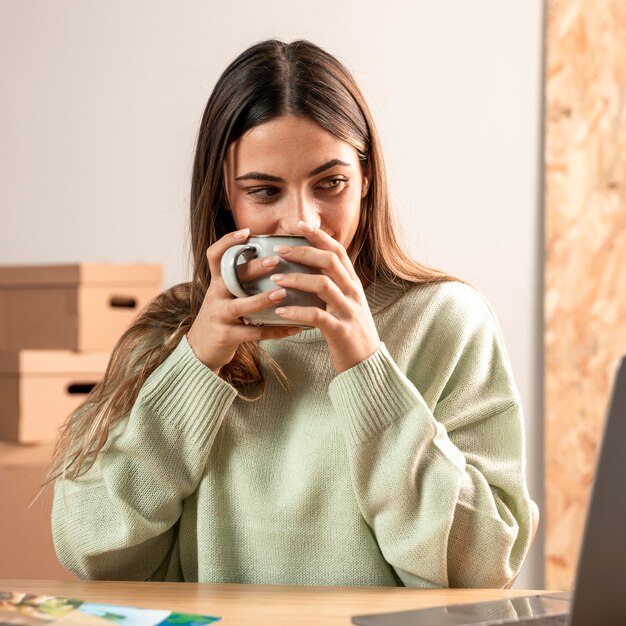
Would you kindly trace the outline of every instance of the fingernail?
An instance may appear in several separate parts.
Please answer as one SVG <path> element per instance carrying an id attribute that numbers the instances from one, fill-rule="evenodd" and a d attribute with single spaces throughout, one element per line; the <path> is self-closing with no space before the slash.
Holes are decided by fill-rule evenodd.
<path id="1" fill-rule="evenodd" d="M 309 224 L 305 222 L 300 220 L 298 223 L 298 227 L 302 232 L 311 233 L 314 231 L 314 227 Z"/>
<path id="2" fill-rule="evenodd" d="M 261 262 L 262 265 L 268 267 L 276 265 L 280 260 L 278 257 L 265 257 Z"/>
<path id="3" fill-rule="evenodd" d="M 280 307 L 275 309 L 275 313 L 279 315 L 282 315 L 286 313 L 287 309 L 283 307 Z"/>
<path id="4" fill-rule="evenodd" d="M 239 240 L 244 239 L 248 236 L 250 228 L 246 228 L 241 230 L 234 232 L 233 234 L 233 238 Z"/>
<path id="5" fill-rule="evenodd" d="M 285 277 L 284 274 L 276 274 L 271 276 L 270 275 L 270 280 L 275 281 L 273 282 L 278 282 L 282 281 Z"/>
<path id="6" fill-rule="evenodd" d="M 269 293 L 269 299 L 274 300 L 279 300 L 284 298 L 287 294 L 286 290 L 284 289 L 279 289 Z"/>
<path id="7" fill-rule="evenodd" d="M 291 247 L 282 245 L 278 245 L 274 246 L 273 251 L 284 255 L 289 254 L 291 251 Z"/>

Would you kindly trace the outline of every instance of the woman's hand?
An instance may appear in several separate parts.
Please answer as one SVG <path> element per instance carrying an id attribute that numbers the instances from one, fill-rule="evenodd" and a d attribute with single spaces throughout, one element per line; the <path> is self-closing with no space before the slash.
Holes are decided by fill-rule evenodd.
<path id="1" fill-rule="evenodd" d="M 287 295 L 283 288 L 243 298 L 236 298 L 228 291 L 221 277 L 220 264 L 222 256 L 226 250 L 236 244 L 245 242 L 249 234 L 249 228 L 227 234 L 207 249 L 211 280 L 199 312 L 187 335 L 187 339 L 193 351 L 198 358 L 216 373 L 225 365 L 231 361 L 239 345 L 244 342 L 266 339 L 277 339 L 296 334 L 304 329 L 298 327 L 282 326 L 263 326 L 245 325 L 240 317 L 277 305 Z M 279 257 L 267 257 L 263 259 L 254 259 L 238 268 L 242 282 L 246 282 L 270 272 L 279 262 Z"/>
<path id="2" fill-rule="evenodd" d="M 300 232 L 316 247 L 300 246 L 278 246 L 277 253 L 285 259 L 320 269 L 322 274 L 289 273 L 270 277 L 280 286 L 315 293 L 327 304 L 325 311 L 317 307 L 307 307 L 289 306 L 276 309 L 276 313 L 296 323 L 303 323 L 319 328 L 325 336 L 335 369 L 340 373 L 372 355 L 380 345 L 380 339 L 363 288 L 344 247 L 322 230 L 299 221 Z"/>

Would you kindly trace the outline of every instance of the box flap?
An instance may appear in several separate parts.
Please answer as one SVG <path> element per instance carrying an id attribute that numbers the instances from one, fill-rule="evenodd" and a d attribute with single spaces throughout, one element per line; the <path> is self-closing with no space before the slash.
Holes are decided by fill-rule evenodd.
<path id="1" fill-rule="evenodd" d="M 103 376 L 110 358 L 110 352 L 82 352 L 63 350 L 30 350 L 10 351 L 0 351 L 0 376 L 5 377 L 19 374 L 24 376 L 35 375 L 70 375 L 95 377 L 99 380 Z"/>
<path id="2" fill-rule="evenodd" d="M 0 288 L 13 287 L 25 287 L 42 286 L 46 287 L 75 285 L 79 284 L 113 284 L 118 285 L 141 284 L 154 284 L 161 285 L 163 278 L 162 266 L 158 264 L 82 263 L 56 265 L 26 265 L 0 266 Z"/>

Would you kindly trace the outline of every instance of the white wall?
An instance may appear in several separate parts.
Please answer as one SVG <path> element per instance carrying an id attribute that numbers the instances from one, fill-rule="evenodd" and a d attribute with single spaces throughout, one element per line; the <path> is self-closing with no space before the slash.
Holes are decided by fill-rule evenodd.
<path id="1" fill-rule="evenodd" d="M 542 287 L 541 132 L 543 0 L 510 0 L 318 1 L 303 3 L 277 0 L 222 2 L 147 0 L 55 0 L 0 0 L 0 74 L 3 78 L 0 105 L 0 264 L 86 261 L 159 262 L 165 266 L 167 286 L 187 279 L 187 205 L 195 135 L 206 100 L 220 72 L 244 48 L 264 38 L 307 38 L 334 53 L 351 68 L 364 91 L 381 131 L 399 223 L 409 249 L 420 259 L 466 278 L 487 295 L 500 320 L 526 410 L 530 490 L 535 500 L 542 501 L 542 399 L 541 296 Z M 540 534 L 516 586 L 538 588 L 543 584 Z"/>

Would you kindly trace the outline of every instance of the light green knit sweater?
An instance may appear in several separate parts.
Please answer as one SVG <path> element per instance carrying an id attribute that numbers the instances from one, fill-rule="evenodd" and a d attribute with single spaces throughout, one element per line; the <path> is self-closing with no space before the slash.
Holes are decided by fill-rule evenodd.
<path id="1" fill-rule="evenodd" d="M 293 387 L 286 391 L 264 366 L 268 391 L 263 399 L 250 403 L 196 358 L 185 338 L 144 384 L 132 410 L 115 428 L 92 469 L 76 481 L 57 481 L 52 519 L 56 551 L 62 564 L 81 578 L 320 585 L 404 585 L 414 587 L 501 587 L 518 572 L 530 544 L 531 514 L 525 479 L 523 419 L 518 395 L 497 323 L 486 301 L 468 285 L 450 282 L 401 289 L 390 285 L 371 285 L 365 290 L 383 345 L 367 359 L 337 376 L 321 332 L 313 328 L 291 338 L 261 342 L 289 377 Z"/>

